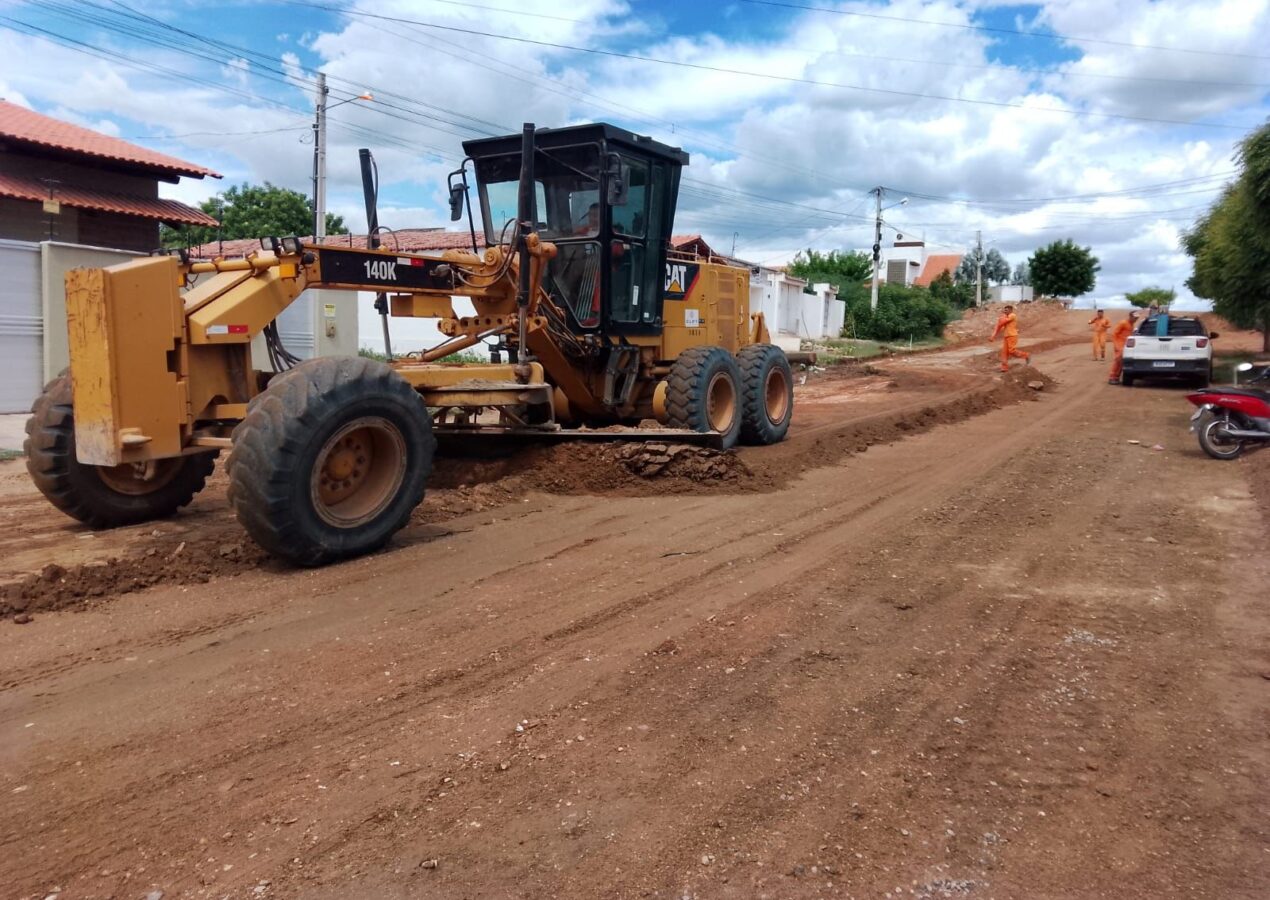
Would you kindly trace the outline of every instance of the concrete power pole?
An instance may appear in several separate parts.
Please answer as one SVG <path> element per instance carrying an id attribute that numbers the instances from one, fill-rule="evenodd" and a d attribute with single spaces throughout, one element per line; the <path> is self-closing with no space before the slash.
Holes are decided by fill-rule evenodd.
<path id="1" fill-rule="evenodd" d="M 983 256 L 981 231 L 976 230 L 976 289 L 975 304 L 977 308 L 983 305 L 982 296 L 982 268 Z"/>
<path id="2" fill-rule="evenodd" d="M 318 72 L 317 78 L 314 132 L 313 191 L 314 209 L 314 227 L 313 232 L 316 243 L 325 237 L 326 193 L 326 121 L 328 88 L 325 74 Z"/>
<path id="3" fill-rule="evenodd" d="M 879 298 L 879 281 L 880 255 L 882 232 L 881 207 L 883 188 L 879 186 L 873 192 L 876 198 L 875 211 L 875 235 L 872 248 L 873 254 L 873 272 L 871 288 L 871 310 L 876 311 L 878 306 Z"/>

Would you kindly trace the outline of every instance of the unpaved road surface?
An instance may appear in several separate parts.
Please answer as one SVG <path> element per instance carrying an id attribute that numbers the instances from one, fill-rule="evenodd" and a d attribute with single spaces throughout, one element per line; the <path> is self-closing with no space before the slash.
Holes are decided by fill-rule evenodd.
<path id="1" fill-rule="evenodd" d="M 173 521 L 91 537 L 42 510 L 11 472 L 0 476 L 0 507 L 16 536 L 5 560 L 7 613 L 31 611 L 30 624 L 0 623 L 0 896 L 308 898 L 688 897 L 1255 898 L 1270 895 L 1267 698 L 1270 688 L 1270 453 L 1227 464 L 1203 458 L 1185 428 L 1189 408 L 1178 390 L 1111 387 L 1072 327 L 1057 329 L 1022 380 L 1055 379 L 1041 392 L 1000 382 L 986 358 L 912 359 L 813 379 L 800 388 L 800 419 L 788 444 L 714 460 L 685 456 L 683 472 L 639 475 L 665 453 L 626 464 L 614 451 L 549 449 L 474 466 L 450 465 L 409 531 L 387 553 L 318 571 L 291 571 L 261 560 L 234 530 L 217 485 Z"/>

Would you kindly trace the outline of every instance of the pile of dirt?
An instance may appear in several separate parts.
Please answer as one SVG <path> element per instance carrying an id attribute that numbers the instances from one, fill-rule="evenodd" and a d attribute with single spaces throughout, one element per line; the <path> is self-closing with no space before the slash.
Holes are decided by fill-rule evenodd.
<path id="1" fill-rule="evenodd" d="M 1001 374 L 1004 390 L 1003 400 L 1014 399 L 1012 400 L 1037 399 L 1035 394 L 1054 391 L 1059 384 L 1056 380 L 1030 365 L 1019 367 L 1012 367 L 1009 372 Z"/>
<path id="2" fill-rule="evenodd" d="M 619 494 L 686 493 L 712 489 L 722 484 L 738 486 L 749 479 L 750 470 L 734 451 L 719 451 L 697 446 L 661 442 L 592 444 L 579 442 L 550 447 L 521 460 L 526 466 L 520 480 L 524 488 L 555 493 L 615 493 Z"/>
<path id="3" fill-rule="evenodd" d="M 1002 314 L 1003 304 L 992 304 L 981 307 L 964 310 L 960 318 L 946 325 L 944 334 L 945 340 L 951 343 L 968 343 L 985 342 L 991 334 L 997 319 Z M 1068 310 L 1060 303 L 1049 301 L 1015 304 L 1015 310 L 1022 334 L 1051 331 L 1068 316 Z"/>
<path id="4" fill-rule="evenodd" d="M 642 444 L 621 445 L 616 452 L 617 459 L 626 470 L 644 479 L 669 477 L 697 482 L 722 482 L 737 479 L 750 472 L 735 454 L 726 453 L 692 445 L 651 442 Z"/>
<path id="5" fill-rule="evenodd" d="M 0 588 L 0 616 L 12 616 L 21 625 L 32 612 L 59 609 L 74 605 L 84 605 L 98 599 L 126 594 L 160 584 L 202 584 L 218 576 L 235 575 L 249 569 L 278 564 L 244 534 L 238 539 L 220 542 L 212 541 L 170 542 L 146 549 L 141 555 L 73 566 L 68 568 L 53 564 L 46 565 L 42 571 Z"/>

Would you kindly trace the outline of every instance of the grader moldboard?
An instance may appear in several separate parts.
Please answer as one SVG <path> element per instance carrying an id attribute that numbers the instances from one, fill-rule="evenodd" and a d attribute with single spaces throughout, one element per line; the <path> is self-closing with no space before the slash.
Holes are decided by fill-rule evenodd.
<path id="1" fill-rule="evenodd" d="M 158 255 L 103 269 L 79 269 L 66 274 L 70 367 L 34 404 L 26 446 L 30 476 L 55 507 L 94 527 L 126 525 L 172 514 L 202 489 L 220 450 L 228 450 L 229 500 L 243 527 L 269 552 L 299 565 L 318 565 L 378 549 L 400 529 L 423 497 L 439 432 L 588 436 L 654 419 L 678 435 L 707 435 L 719 446 L 782 441 L 794 408 L 789 360 L 770 340 L 761 314 L 749 314 L 748 270 L 668 251 L 685 152 L 603 123 L 470 141 L 450 204 L 457 219 L 465 203 L 466 165 L 473 165 L 487 249 L 428 255 L 303 243 L 297 238 L 270 239 L 247 258 L 192 261 L 184 256 Z M 393 316 L 436 318 L 445 340 L 435 348 L 387 364 L 364 358 L 319 358 L 298 363 L 281 345 L 274 319 L 307 288 L 381 292 Z M 492 342 L 491 364 L 459 367 L 435 361 L 483 342 Z M 254 371 L 250 344 L 261 335 L 275 372 Z M 455 315 L 454 296 L 470 298 L 475 315 Z M 628 437 L 645 440 L 658 434 L 630 428 Z"/>

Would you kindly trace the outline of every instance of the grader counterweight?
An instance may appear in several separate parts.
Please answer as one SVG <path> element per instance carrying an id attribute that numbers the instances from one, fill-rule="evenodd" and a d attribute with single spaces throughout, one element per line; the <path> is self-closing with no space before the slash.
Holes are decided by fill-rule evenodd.
<path id="1" fill-rule="evenodd" d="M 577 438 L 598 433 L 589 429 L 655 420 L 680 436 L 706 435 L 718 445 L 779 442 L 786 435 L 793 409 L 792 378 L 786 356 L 769 341 L 762 315 L 748 311 L 749 271 L 716 260 L 685 257 L 668 250 L 679 179 L 688 154 L 608 124 L 554 129 L 526 128 L 521 135 L 467 142 L 488 249 L 426 255 L 271 238 L 247 258 L 197 261 L 169 254 L 66 275 L 71 370 L 45 388 L 28 423 L 27 464 L 35 483 L 56 506 L 96 528 L 132 523 L 171 514 L 200 491 L 220 450 L 229 450 L 230 502 L 243 526 L 266 549 L 297 564 L 316 565 L 377 549 L 402 527 L 423 496 L 438 433 L 514 433 Z M 385 292 L 392 316 L 436 318 L 446 341 L 388 364 L 360 358 L 323 358 L 299 362 L 282 347 L 274 321 L 307 288 Z M 457 351 L 484 343 L 509 362 L 460 367 L 437 362 Z M 262 337 L 273 372 L 252 368 L 252 340 Z M 456 315 L 453 297 L 470 299 L 474 315 Z M 630 439 L 648 439 L 649 431 L 631 429 Z"/>

